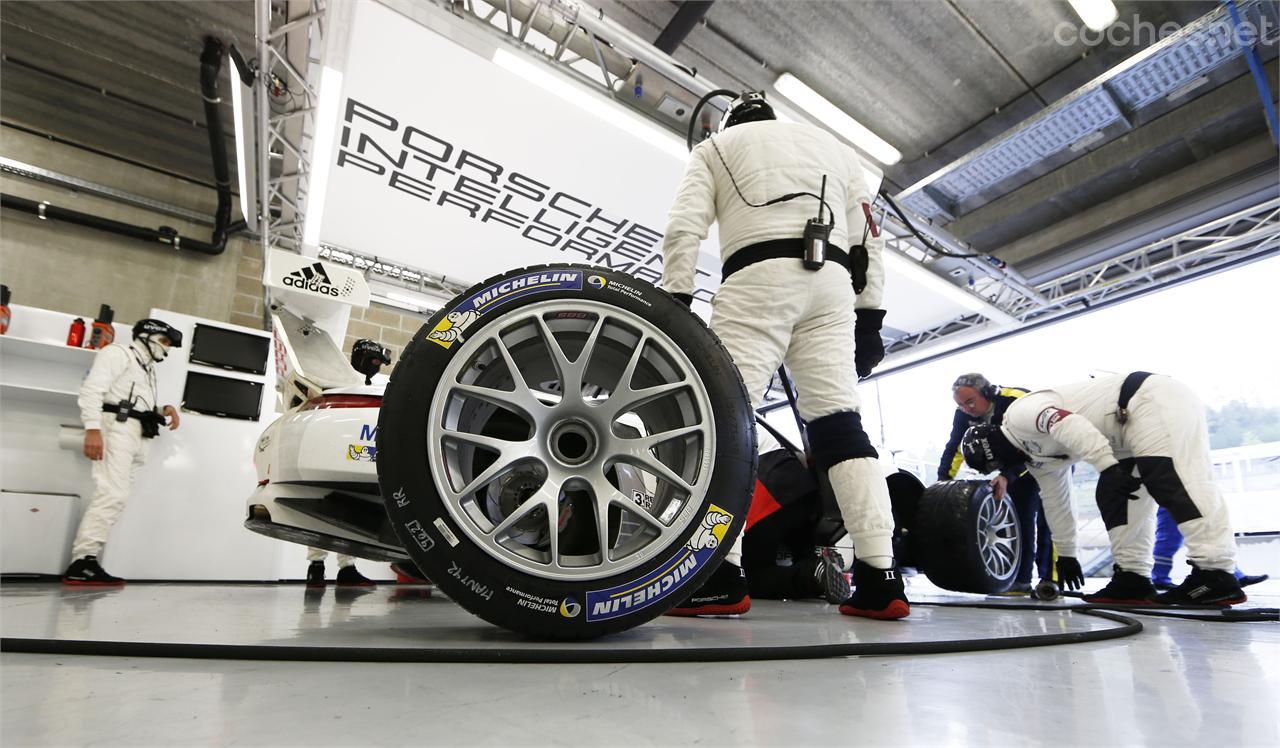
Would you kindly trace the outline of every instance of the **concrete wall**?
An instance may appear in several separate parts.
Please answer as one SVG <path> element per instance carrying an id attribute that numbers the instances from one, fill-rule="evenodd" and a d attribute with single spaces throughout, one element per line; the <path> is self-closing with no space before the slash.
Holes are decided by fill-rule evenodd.
<path id="1" fill-rule="evenodd" d="M 114 307 L 117 322 L 133 323 L 153 308 L 164 308 L 195 316 L 263 329 L 262 253 L 257 241 L 234 236 L 219 257 L 174 250 L 169 247 L 7 210 L 0 213 L 0 280 L 11 288 L 14 302 L 73 314 L 92 320 L 103 302 Z M 10 128 L 0 128 L 0 156 L 213 216 L 217 198 L 213 189 Z M 208 241 L 211 228 L 112 200 L 4 173 L 0 185 L 4 193 L 151 228 L 167 225 L 186 235 Z M 426 318 L 377 305 L 367 310 L 353 310 L 344 350 L 358 337 L 369 337 L 391 348 L 395 359 Z M 239 206 L 234 207 L 233 220 L 239 217 Z"/>
<path id="2" fill-rule="evenodd" d="M 0 273 L 17 302 L 92 318 L 103 302 L 115 308 L 117 321 L 133 322 L 155 306 L 206 318 L 261 327 L 261 257 L 252 241 L 233 239 L 219 257 L 173 250 L 169 247 L 29 215 L 6 209 L 0 217 Z M 0 154 L 22 162 L 169 203 L 212 216 L 217 199 L 212 189 L 9 128 L 0 129 Z M 6 174 L 0 177 L 0 188 L 6 193 L 145 227 L 171 226 L 183 235 L 208 240 L 211 228 L 85 193 Z M 237 281 L 241 272 L 258 284 L 256 308 L 248 299 L 233 298 L 239 288 L 252 296 L 252 284 Z"/>

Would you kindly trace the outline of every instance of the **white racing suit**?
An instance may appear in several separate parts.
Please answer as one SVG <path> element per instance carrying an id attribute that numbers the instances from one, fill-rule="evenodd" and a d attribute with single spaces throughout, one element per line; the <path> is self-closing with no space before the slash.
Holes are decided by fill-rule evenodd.
<path id="1" fill-rule="evenodd" d="M 1118 463 L 1143 480 L 1136 500 L 1100 501 L 1099 508 L 1110 539 L 1114 561 L 1124 570 L 1149 577 L 1152 569 L 1156 504 L 1168 508 L 1186 539 L 1189 560 L 1200 568 L 1234 572 L 1236 549 L 1226 505 L 1214 481 L 1203 403 L 1186 385 L 1166 376 L 1153 375 L 1145 380 L 1128 403 L 1128 421 L 1121 425 L 1116 417 L 1123 375 L 1114 375 L 1031 393 L 1016 401 L 1006 412 L 1001 430 L 1017 448 L 1030 456 L 1029 469 L 1040 485 L 1044 511 L 1059 555 L 1077 555 L 1076 518 L 1071 498 L 1071 464 L 1083 459 L 1100 472 Z"/>
<path id="2" fill-rule="evenodd" d="M 759 406 L 775 371 L 785 361 L 797 382 L 799 415 L 806 421 L 815 463 L 827 472 L 857 556 L 891 566 L 893 522 L 888 490 L 875 453 L 861 426 L 854 360 L 854 308 L 879 309 L 883 288 L 882 243 L 868 234 L 862 204 L 873 202 L 857 155 L 824 130 L 805 124 L 765 121 L 737 125 L 694 148 L 671 210 L 664 240 L 664 288 L 674 294 L 693 294 L 697 252 L 713 221 L 718 221 L 722 263 L 741 250 L 774 240 L 800 240 L 807 220 L 817 215 L 818 199 L 809 196 L 763 208 L 749 207 L 743 199 L 759 204 L 792 192 L 819 192 L 823 174 L 827 176 L 825 199 L 835 216 L 828 246 L 844 250 L 863 243 L 869 254 L 866 288 L 855 298 L 848 269 L 830 261 L 819 271 L 805 270 L 798 258 L 769 259 L 746 266 L 727 278 L 714 299 L 711 325 L 737 364 L 754 408 Z M 740 564 L 740 538 L 727 558 L 731 563 Z"/>
<path id="3" fill-rule="evenodd" d="M 330 552 L 323 549 L 308 546 L 307 557 L 308 562 L 324 562 Z M 354 557 L 340 553 L 336 555 L 339 569 L 351 566 L 355 563 Z"/>
<path id="4" fill-rule="evenodd" d="M 143 342 L 135 340 L 131 345 L 113 344 L 99 351 L 79 393 L 78 404 L 84 429 L 101 429 L 104 446 L 103 458 L 92 462 L 91 473 L 95 488 L 93 496 L 81 520 L 72 548 L 72 560 L 90 556 L 100 556 L 112 528 L 123 510 L 132 482 L 145 462 L 147 451 L 140 420 L 133 418 L 117 422 L 115 413 L 103 413 L 104 404 L 114 405 L 132 399 L 136 411 L 154 410 L 157 398 L 153 361 Z"/>

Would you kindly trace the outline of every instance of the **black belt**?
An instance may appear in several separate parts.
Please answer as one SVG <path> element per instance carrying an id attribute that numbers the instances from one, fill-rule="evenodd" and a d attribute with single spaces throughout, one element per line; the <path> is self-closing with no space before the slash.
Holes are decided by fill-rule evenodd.
<path id="1" fill-rule="evenodd" d="M 1131 400 L 1148 377 L 1153 376 L 1150 372 L 1136 371 L 1127 375 L 1121 386 L 1118 401 L 1118 409 L 1116 415 L 1117 421 L 1121 424 L 1127 423 L 1128 417 L 1128 406 Z"/>
<path id="2" fill-rule="evenodd" d="M 742 248 L 733 253 L 725 262 L 722 269 L 722 282 L 735 273 L 753 264 L 772 259 L 802 259 L 804 255 L 804 244 L 802 238 L 765 241 Z M 850 261 L 848 253 L 843 250 L 828 245 L 826 252 L 826 260 L 837 263 L 849 271 Z"/>

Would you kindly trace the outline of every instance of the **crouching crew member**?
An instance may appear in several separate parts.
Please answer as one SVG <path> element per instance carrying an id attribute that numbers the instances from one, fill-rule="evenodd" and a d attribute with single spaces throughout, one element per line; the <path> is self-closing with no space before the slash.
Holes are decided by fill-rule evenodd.
<path id="1" fill-rule="evenodd" d="M 1053 551 L 1050 531 L 1042 511 L 1039 486 L 1025 469 L 1020 474 L 1000 475 L 993 482 L 997 499 L 1008 493 L 1013 501 L 1023 540 L 1015 582 L 1008 595 L 1028 595 L 1032 590 L 1031 579 L 1033 558 L 1042 580 L 1053 580 Z M 1029 392 L 1024 388 L 995 386 L 981 373 L 970 373 L 959 376 L 952 385 L 953 399 L 957 406 L 953 420 L 952 430 L 938 467 L 937 480 L 942 481 L 954 479 L 964 461 L 960 447 L 963 436 L 970 427 L 981 424 L 1001 425 L 1006 411 L 1013 402 Z"/>
<path id="2" fill-rule="evenodd" d="M 1100 591 L 1083 597 L 1088 602 L 1136 604 L 1237 604 L 1247 599 L 1233 573 L 1236 551 L 1227 508 L 1214 480 L 1203 404 L 1187 386 L 1167 376 L 1138 372 L 1127 375 L 1114 375 L 1030 393 L 1009 406 L 1002 426 L 978 425 L 968 430 L 962 444 L 966 462 L 983 473 L 1025 460 L 1039 485 L 1057 549 L 1059 580 L 1072 590 L 1083 585 L 1083 575 L 1076 557 L 1076 519 L 1071 497 L 1070 468 L 1074 462 L 1084 459 L 1100 473 L 1095 498 L 1109 536 L 1114 564 L 1113 580 Z M 1193 570 L 1179 587 L 1157 595 L 1151 581 L 1156 504 L 1168 509 L 1185 539 Z"/>
<path id="3" fill-rule="evenodd" d="M 871 199 L 859 157 L 824 130 L 810 125 L 778 121 L 760 92 L 745 93 L 728 108 L 719 133 L 694 147 L 670 212 L 664 240 L 664 287 L 677 298 L 691 304 L 698 251 L 712 223 L 718 221 L 724 281 L 714 299 L 711 326 L 732 356 L 755 408 L 759 406 L 775 370 L 785 362 L 796 380 L 800 416 L 806 421 L 816 467 L 827 473 L 855 549 L 857 589 L 839 610 L 848 615 L 888 619 L 907 617 L 910 609 L 893 559 L 890 497 L 876 454 L 862 426 L 856 378 L 868 375 L 884 354 L 880 330 L 885 313 L 880 307 L 883 290 L 882 242 L 869 218 Z M 680 615 L 745 613 L 751 601 L 740 568 L 740 540 L 710 580 L 671 612 Z"/>
<path id="4" fill-rule="evenodd" d="M 125 580 L 109 575 L 100 564 L 99 559 L 111 530 L 123 510 L 132 482 L 145 462 L 148 440 L 157 436 L 163 424 L 172 430 L 179 427 L 179 414 L 171 404 L 158 408 L 155 365 L 164 360 L 172 347 L 181 347 L 182 333 L 159 319 L 142 319 L 133 326 L 131 345 L 113 344 L 100 350 L 79 392 L 78 402 L 85 431 L 84 454 L 92 461 L 93 496 L 81 520 L 72 548 L 72 561 L 62 577 L 65 585 L 120 586 Z"/>

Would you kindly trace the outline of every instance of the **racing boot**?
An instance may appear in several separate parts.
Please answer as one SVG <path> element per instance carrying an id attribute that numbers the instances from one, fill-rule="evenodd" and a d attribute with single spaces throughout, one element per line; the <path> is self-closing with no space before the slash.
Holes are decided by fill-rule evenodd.
<path id="1" fill-rule="evenodd" d="M 91 555 L 73 561 L 66 570 L 62 578 L 62 583 L 71 586 L 113 587 L 122 586 L 126 583 L 124 579 L 112 576 L 103 569 L 96 557 Z"/>
<path id="2" fill-rule="evenodd" d="M 884 620 L 894 620 L 907 617 L 911 611 L 906 597 L 903 582 L 898 568 L 878 569 L 862 561 L 856 561 L 853 570 L 855 585 L 852 595 L 839 608 L 840 614 Z"/>
<path id="3" fill-rule="evenodd" d="M 819 547 L 809 572 L 809 588 L 813 596 L 821 597 L 831 604 L 840 604 L 849 598 L 851 590 L 849 580 L 843 570 L 844 560 L 835 548 Z"/>
<path id="4" fill-rule="evenodd" d="M 1247 596 L 1242 590 L 1239 582 L 1231 572 L 1199 568 L 1193 565 L 1193 570 L 1180 585 L 1155 597 L 1155 602 L 1160 605 L 1213 605 L 1230 606 L 1247 601 Z"/>
<path id="5" fill-rule="evenodd" d="M 1254 575 L 1238 574 L 1236 579 L 1241 587 L 1245 587 L 1260 583 L 1269 579 L 1269 575 L 1267 574 Z"/>
<path id="6" fill-rule="evenodd" d="M 325 575 L 324 562 L 320 560 L 310 562 L 306 575 L 306 585 L 309 587 L 322 587 L 326 584 Z"/>
<path id="7" fill-rule="evenodd" d="M 366 587 L 376 585 L 373 581 L 363 576 L 353 564 L 339 569 L 336 577 L 336 581 L 339 586 L 355 586 Z"/>
<path id="8" fill-rule="evenodd" d="M 1123 570 L 1117 565 L 1113 565 L 1113 576 L 1110 582 L 1097 592 L 1083 595 L 1082 599 L 1087 603 L 1129 605 L 1151 605 L 1156 595 L 1156 591 L 1150 579 L 1145 575 Z"/>
<path id="9" fill-rule="evenodd" d="M 675 616 L 721 616 L 742 615 L 750 610 L 750 600 L 747 582 L 743 570 L 738 566 L 725 561 L 713 573 L 702 586 L 687 599 L 670 610 L 665 614 Z"/>

